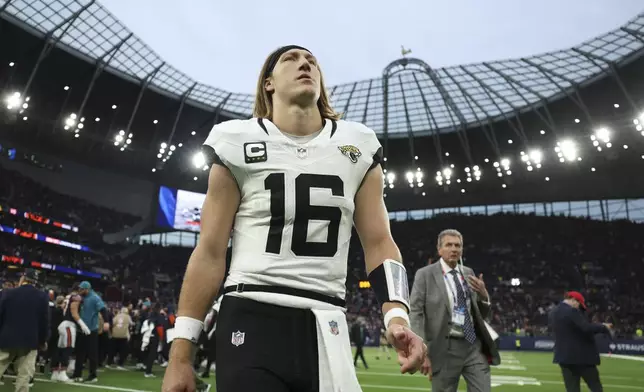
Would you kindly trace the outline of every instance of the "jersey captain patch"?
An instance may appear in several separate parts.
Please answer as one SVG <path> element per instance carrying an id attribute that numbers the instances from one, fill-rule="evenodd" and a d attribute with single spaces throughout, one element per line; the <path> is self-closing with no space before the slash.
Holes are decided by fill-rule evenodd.
<path id="1" fill-rule="evenodd" d="M 352 145 L 344 145 L 342 146 L 338 146 L 338 148 L 342 153 L 342 154 L 346 156 L 350 159 L 352 163 L 356 163 L 358 162 L 358 158 L 362 155 L 361 151 L 356 147 Z"/>

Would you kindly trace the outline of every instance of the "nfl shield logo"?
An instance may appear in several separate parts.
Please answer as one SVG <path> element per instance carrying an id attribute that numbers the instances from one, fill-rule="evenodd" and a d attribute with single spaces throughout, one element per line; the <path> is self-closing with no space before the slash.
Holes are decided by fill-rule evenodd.
<path id="1" fill-rule="evenodd" d="M 338 335 L 339 333 L 338 323 L 335 321 L 330 321 L 329 323 L 331 335 Z"/>
<path id="2" fill-rule="evenodd" d="M 231 343 L 236 346 L 238 347 L 244 343 L 245 334 L 244 332 L 236 331 L 238 332 L 233 332 L 232 335 Z"/>
<path id="3" fill-rule="evenodd" d="M 297 148 L 296 153 L 299 159 L 304 159 L 308 157 L 308 150 L 305 148 Z"/>

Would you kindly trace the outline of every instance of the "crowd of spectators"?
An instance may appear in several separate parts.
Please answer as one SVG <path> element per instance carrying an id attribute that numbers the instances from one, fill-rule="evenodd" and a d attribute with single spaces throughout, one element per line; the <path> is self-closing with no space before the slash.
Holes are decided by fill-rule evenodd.
<path id="1" fill-rule="evenodd" d="M 493 216 L 446 214 L 423 220 L 392 221 L 392 234 L 402 253 L 412 286 L 415 271 L 436 259 L 436 242 L 438 233 L 445 228 L 455 228 L 464 234 L 464 263 L 483 275 L 493 302 L 491 324 L 498 332 L 539 335 L 547 333 L 547 314 L 567 290 L 578 290 L 585 294 L 590 307 L 590 313 L 597 321 L 614 323 L 618 335 L 630 337 L 644 323 L 644 304 L 638 300 L 644 293 L 644 242 L 644 225 L 623 221 L 608 222 L 562 216 L 541 216 L 501 213 Z M 144 293 L 168 306 L 176 303 L 184 270 L 191 252 L 189 248 L 142 245 L 134 252 L 124 257 L 83 252 L 0 232 L 0 254 L 26 257 L 44 262 L 82 268 L 98 265 L 111 271 L 109 286 L 117 288 L 117 293 L 110 296 L 121 300 Z M 134 218 L 52 191 L 15 172 L 4 170 L 0 164 L 0 202 L 45 216 L 51 215 L 77 223 L 82 230 L 118 231 L 135 222 Z M 373 292 L 359 287 L 359 282 L 367 280 L 362 253 L 358 239 L 354 234 L 348 262 L 347 297 L 349 318 L 363 317 L 375 339 L 382 326 L 380 310 Z M 25 225 L 29 230 L 51 232 L 52 228 L 45 228 L 43 224 L 23 221 L 0 214 L 16 226 Z M 58 236 L 66 234 L 57 229 Z"/>

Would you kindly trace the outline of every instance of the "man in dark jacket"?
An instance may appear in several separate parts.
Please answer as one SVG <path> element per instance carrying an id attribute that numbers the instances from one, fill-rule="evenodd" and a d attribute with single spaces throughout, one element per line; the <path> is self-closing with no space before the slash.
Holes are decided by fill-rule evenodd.
<path id="1" fill-rule="evenodd" d="M 9 364 L 13 361 L 17 371 L 16 386 L 16 392 L 29 392 L 29 383 L 35 372 L 35 366 L 38 350 L 46 351 L 50 332 L 49 307 L 48 295 L 35 287 L 37 276 L 35 271 L 29 270 L 20 278 L 19 287 L 5 291 L 0 299 L 0 377 L 4 374 Z"/>
<path id="2" fill-rule="evenodd" d="M 578 292 L 573 291 L 566 293 L 565 298 L 550 314 L 550 324 L 555 336 L 554 358 L 553 362 L 559 364 L 562 370 L 565 385 L 567 392 L 580 392 L 580 379 L 583 378 L 591 392 L 598 392 L 603 391 L 597 367 L 600 363 L 600 358 L 595 339 L 595 334 L 610 334 L 611 324 L 593 324 L 588 321 L 582 312 L 586 310 L 585 298 Z"/>
<path id="3" fill-rule="evenodd" d="M 363 349 L 366 339 L 368 332 L 366 328 L 364 319 L 360 316 L 353 325 L 351 329 L 351 338 L 353 342 L 356 346 L 356 352 L 354 358 L 354 366 L 357 366 L 357 361 L 360 356 L 366 370 L 368 366 L 364 356 Z"/>

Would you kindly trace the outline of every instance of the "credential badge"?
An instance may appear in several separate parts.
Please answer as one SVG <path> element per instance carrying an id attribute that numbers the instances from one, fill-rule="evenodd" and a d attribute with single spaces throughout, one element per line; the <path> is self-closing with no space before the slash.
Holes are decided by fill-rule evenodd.
<path id="1" fill-rule="evenodd" d="M 329 321 L 330 331 L 332 335 L 338 335 L 339 333 L 338 323 L 335 321 Z"/>
<path id="2" fill-rule="evenodd" d="M 244 332 L 236 331 L 238 332 L 233 332 L 232 335 L 231 343 L 237 347 L 243 344 L 244 344 L 245 337 L 245 333 Z"/>
<path id="3" fill-rule="evenodd" d="M 342 146 L 338 146 L 338 148 L 342 153 L 342 154 L 346 156 L 350 159 L 352 163 L 356 163 L 358 162 L 358 158 L 362 155 L 361 151 L 356 147 L 352 145 L 344 145 Z"/>

